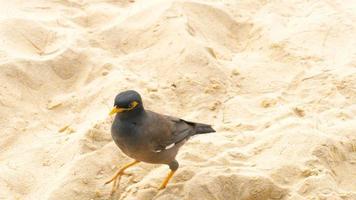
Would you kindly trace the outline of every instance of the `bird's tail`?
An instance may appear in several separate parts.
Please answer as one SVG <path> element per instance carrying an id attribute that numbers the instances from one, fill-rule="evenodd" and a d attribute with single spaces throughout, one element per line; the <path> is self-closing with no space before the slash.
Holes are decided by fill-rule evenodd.
<path id="1" fill-rule="evenodd" d="M 195 134 L 193 135 L 198 134 L 202 134 L 207 133 L 216 132 L 211 126 L 211 125 L 199 123 L 195 123 Z"/>

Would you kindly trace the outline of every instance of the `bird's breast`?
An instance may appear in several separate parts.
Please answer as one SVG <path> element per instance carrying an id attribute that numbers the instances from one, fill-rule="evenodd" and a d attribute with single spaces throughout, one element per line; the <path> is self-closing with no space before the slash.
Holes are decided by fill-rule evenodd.
<path id="1" fill-rule="evenodd" d="M 141 135 L 138 126 L 137 128 L 137 124 L 124 122 L 114 122 L 111 129 L 111 131 L 112 137 L 117 146 L 126 154 L 130 156 L 141 147 L 140 142 L 141 141 L 140 136 Z"/>

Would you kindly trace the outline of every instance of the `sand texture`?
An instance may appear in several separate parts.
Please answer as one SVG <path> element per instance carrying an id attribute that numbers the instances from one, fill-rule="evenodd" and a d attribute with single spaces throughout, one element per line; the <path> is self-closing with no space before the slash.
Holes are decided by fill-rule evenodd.
<path id="1" fill-rule="evenodd" d="M 100 200 L 109 199 L 132 200 L 246 200 L 273 199 L 356 200 L 356 1 L 329 0 L 319 1 L 295 0 L 291 1 L 237 0 L 174 1 L 170 0 L 58 0 L 54 1 L 36 0 L 1 0 L 0 7 L 0 200 Z M 193 137 L 181 148 L 178 158 L 180 168 L 166 189 L 158 193 L 157 189 L 170 169 L 165 165 L 139 164 L 129 169 L 122 178 L 117 192 L 110 197 L 111 185 L 103 185 L 119 167 L 130 161 L 116 146 L 111 139 L 110 128 L 113 118 L 108 115 L 117 92 L 132 88 L 141 93 L 146 109 L 212 125 L 218 132 Z"/>

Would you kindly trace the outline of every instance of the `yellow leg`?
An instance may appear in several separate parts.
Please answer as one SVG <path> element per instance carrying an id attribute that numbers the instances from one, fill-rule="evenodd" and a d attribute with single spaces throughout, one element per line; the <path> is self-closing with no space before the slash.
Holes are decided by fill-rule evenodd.
<path id="1" fill-rule="evenodd" d="M 159 189 L 160 190 L 165 188 L 169 181 L 172 177 L 174 175 L 175 171 L 171 170 L 173 171 L 170 171 L 170 172 L 164 180 Z"/>
<path id="2" fill-rule="evenodd" d="M 112 190 L 112 194 L 116 189 L 117 178 L 124 174 L 124 171 L 128 168 L 140 162 L 140 161 L 135 160 L 135 161 L 132 162 L 126 165 L 117 171 L 116 174 L 108 181 L 104 183 L 107 184 L 108 184 L 112 182 L 113 181 L 114 181 Z"/>

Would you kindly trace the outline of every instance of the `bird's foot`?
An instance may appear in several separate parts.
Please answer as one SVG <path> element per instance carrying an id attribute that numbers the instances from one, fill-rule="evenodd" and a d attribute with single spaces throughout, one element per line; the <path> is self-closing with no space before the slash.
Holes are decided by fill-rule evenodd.
<path id="1" fill-rule="evenodd" d="M 108 181 L 104 183 L 104 185 L 108 184 L 114 181 L 111 193 L 112 194 L 116 191 L 117 187 L 118 178 L 120 182 L 120 180 L 122 175 L 126 174 L 125 173 L 124 171 L 128 168 L 140 162 L 136 160 L 132 162 L 124 166 L 124 167 L 117 171 L 117 173 Z"/>
<path id="2" fill-rule="evenodd" d="M 108 181 L 104 183 L 105 185 L 110 183 L 113 182 L 113 184 L 112 189 L 110 194 L 112 194 L 110 195 L 114 194 L 117 188 L 117 183 L 120 182 L 121 176 L 124 175 L 124 172 L 120 172 L 119 170 L 119 172 L 114 175 L 116 176 L 114 176 Z"/>
<path id="3" fill-rule="evenodd" d="M 116 176 L 114 176 L 109 180 L 104 183 L 104 185 L 106 185 L 114 181 L 114 184 L 117 180 L 117 178 L 122 178 L 120 177 L 126 173 L 122 172 L 119 171 L 119 172 L 114 175 Z"/>
<path id="4" fill-rule="evenodd" d="M 165 189 L 167 187 L 165 185 L 161 185 L 158 189 L 159 191 Z"/>
<path id="5" fill-rule="evenodd" d="M 164 180 L 160 187 L 157 189 L 160 190 L 165 189 L 169 181 L 172 177 L 174 175 L 175 171 L 171 170 L 173 171 L 170 171 L 170 172 Z"/>

